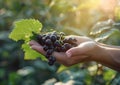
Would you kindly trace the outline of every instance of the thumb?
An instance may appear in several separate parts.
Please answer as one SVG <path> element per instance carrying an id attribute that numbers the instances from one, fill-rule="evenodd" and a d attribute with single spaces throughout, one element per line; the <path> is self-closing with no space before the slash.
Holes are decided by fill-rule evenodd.
<path id="1" fill-rule="evenodd" d="M 96 44 L 94 41 L 89 41 L 87 42 L 81 43 L 79 46 L 75 47 L 72 48 L 67 51 L 66 50 L 66 54 L 69 58 L 70 57 L 78 55 L 81 55 L 89 53 L 87 52 L 93 50 L 95 48 Z"/>

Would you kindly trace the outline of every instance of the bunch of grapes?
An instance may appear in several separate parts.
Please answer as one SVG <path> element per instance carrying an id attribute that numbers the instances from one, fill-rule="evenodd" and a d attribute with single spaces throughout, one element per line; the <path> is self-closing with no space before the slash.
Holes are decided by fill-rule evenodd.
<path id="1" fill-rule="evenodd" d="M 41 34 L 37 36 L 37 42 L 44 47 L 43 48 L 43 49 L 46 53 L 45 57 L 48 59 L 48 63 L 49 65 L 53 65 L 55 63 L 56 59 L 52 54 L 54 51 L 59 52 L 65 52 L 69 49 L 76 46 L 76 42 L 75 44 L 76 40 L 75 38 L 67 38 L 66 40 L 65 35 L 65 33 L 61 32 L 59 33 L 54 31 L 54 32 L 47 33 L 45 34 Z"/>

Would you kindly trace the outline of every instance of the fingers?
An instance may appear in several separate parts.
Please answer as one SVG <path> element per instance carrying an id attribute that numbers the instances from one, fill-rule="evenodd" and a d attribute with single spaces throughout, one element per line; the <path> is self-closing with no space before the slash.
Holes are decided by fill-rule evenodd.
<path id="1" fill-rule="evenodd" d="M 40 53 L 44 55 L 45 55 L 45 51 L 44 51 L 42 46 L 38 43 L 36 41 L 32 40 L 32 42 L 31 40 L 29 44 L 33 50 L 35 50 Z"/>
<path id="2" fill-rule="evenodd" d="M 62 64 L 66 66 L 71 66 L 75 64 L 77 64 L 81 62 L 90 61 L 89 56 L 82 55 L 80 56 L 76 56 L 68 58 L 65 54 L 66 53 L 61 54 L 63 53 L 54 52 L 53 56 L 56 58 L 57 62 Z"/>
<path id="3" fill-rule="evenodd" d="M 62 62 L 66 60 L 68 58 L 66 54 L 62 52 L 53 52 L 52 56 L 53 55 L 57 60 L 57 61 Z"/>
<path id="4" fill-rule="evenodd" d="M 75 38 L 76 40 L 76 42 L 74 42 L 78 45 L 81 43 L 90 41 L 94 41 L 90 38 L 85 36 L 81 36 L 72 35 L 64 37 L 67 39 L 71 38 Z"/>
<path id="5" fill-rule="evenodd" d="M 89 51 L 93 50 L 95 46 L 95 42 L 91 41 L 86 42 L 82 43 L 78 46 L 76 47 L 74 47 L 72 48 L 67 51 L 66 54 L 68 57 L 79 55 L 79 56 L 82 55 L 88 54 L 88 50 Z"/>
<path id="6" fill-rule="evenodd" d="M 40 46 L 41 45 L 37 42 L 33 40 L 32 39 L 29 43 L 30 46 L 35 45 L 36 45 Z"/>
<path id="7" fill-rule="evenodd" d="M 35 50 L 40 53 L 44 55 L 45 55 L 45 51 L 44 51 L 42 46 L 33 45 L 30 47 L 34 50 Z"/>

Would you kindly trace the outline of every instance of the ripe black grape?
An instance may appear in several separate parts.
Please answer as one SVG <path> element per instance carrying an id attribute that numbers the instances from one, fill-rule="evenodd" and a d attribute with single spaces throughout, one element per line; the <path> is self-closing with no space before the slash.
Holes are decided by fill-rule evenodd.
<path id="1" fill-rule="evenodd" d="M 52 54 L 54 50 L 52 49 L 48 49 L 46 52 L 47 55 L 52 55 Z"/>
<path id="2" fill-rule="evenodd" d="M 50 40 L 51 38 L 51 41 L 55 42 L 57 38 L 55 35 L 51 35 Z"/>
<path id="3" fill-rule="evenodd" d="M 71 48 L 73 46 L 71 44 L 67 43 L 64 44 L 64 45 L 67 50 Z"/>
<path id="4" fill-rule="evenodd" d="M 50 56 L 49 59 L 49 61 L 55 62 L 56 60 L 56 58 L 52 56 Z"/>
<path id="5" fill-rule="evenodd" d="M 67 51 L 66 47 L 63 45 L 61 48 L 61 52 L 63 52 Z"/>
<path id="6" fill-rule="evenodd" d="M 46 39 L 45 42 L 45 44 L 49 46 L 53 44 L 52 43 L 51 39 Z"/>
<path id="7" fill-rule="evenodd" d="M 47 51 L 49 49 L 48 46 L 44 45 L 43 47 L 44 51 Z"/>

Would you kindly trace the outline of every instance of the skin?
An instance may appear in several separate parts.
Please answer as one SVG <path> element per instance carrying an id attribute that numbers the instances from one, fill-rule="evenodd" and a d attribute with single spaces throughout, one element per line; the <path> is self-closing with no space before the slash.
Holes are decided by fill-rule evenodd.
<path id="1" fill-rule="evenodd" d="M 70 35 L 72 36 L 66 36 L 66 38 L 73 37 L 77 40 L 76 45 L 77 43 L 77 46 L 72 48 L 65 52 L 53 52 L 53 56 L 55 56 L 57 61 L 58 62 L 66 66 L 71 66 L 75 64 L 81 63 L 82 62 L 86 62 L 95 61 L 100 63 L 103 64 L 103 65 L 113 69 L 120 72 L 120 47 L 118 46 L 111 46 L 103 44 L 96 42 L 91 39 L 87 37 L 81 36 L 76 36 Z M 45 55 L 45 51 L 44 51 L 42 46 L 35 41 L 33 40 L 29 43 L 31 47 L 31 48 L 44 55 Z"/>

